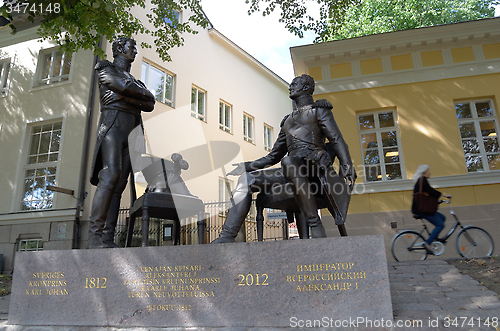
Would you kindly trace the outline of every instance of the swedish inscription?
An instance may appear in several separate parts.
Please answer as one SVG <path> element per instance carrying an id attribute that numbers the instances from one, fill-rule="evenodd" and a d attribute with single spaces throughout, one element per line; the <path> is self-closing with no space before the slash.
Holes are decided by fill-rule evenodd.
<path id="1" fill-rule="evenodd" d="M 29 280 L 27 288 L 25 290 L 25 295 L 32 296 L 38 296 L 69 295 L 69 291 L 66 287 L 68 282 L 64 279 L 65 277 L 64 272 L 36 272 L 32 274 L 32 280 Z"/>

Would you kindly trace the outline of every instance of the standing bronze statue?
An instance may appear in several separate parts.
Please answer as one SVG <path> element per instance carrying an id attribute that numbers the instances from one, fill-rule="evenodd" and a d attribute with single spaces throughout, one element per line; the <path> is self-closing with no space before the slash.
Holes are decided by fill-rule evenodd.
<path id="1" fill-rule="evenodd" d="M 314 102 L 312 95 L 315 87 L 314 79 L 306 74 L 293 79 L 289 87 L 290 97 L 295 103 L 294 111 L 283 119 L 280 132 L 271 152 L 262 158 L 253 161 L 241 163 L 227 175 L 245 175 L 240 177 L 236 188 L 233 193 L 233 206 L 229 211 L 228 215 L 219 238 L 211 243 L 225 243 L 234 242 L 237 235 L 250 208 L 253 192 L 267 191 L 277 179 L 260 174 L 256 170 L 271 166 L 281 161 L 282 173 L 286 179 L 291 185 L 294 197 L 311 231 L 311 237 L 316 238 L 326 237 L 326 232 L 317 211 L 317 206 L 314 196 L 310 193 L 317 190 L 311 186 L 313 180 L 319 178 L 321 183 L 325 183 L 326 170 L 332 166 L 333 157 L 338 157 L 340 164 L 340 174 L 348 183 L 351 191 L 357 176 L 347 146 L 335 121 L 332 112 L 332 106 L 327 100 L 319 100 Z M 326 144 L 326 138 L 333 151 L 329 154 Z M 254 176 L 251 171 L 256 171 Z"/>
<path id="2" fill-rule="evenodd" d="M 128 177 L 131 171 L 131 164 L 128 146 L 128 138 L 131 131 L 139 125 L 142 125 L 141 111 L 151 112 L 154 107 L 155 100 L 154 96 L 141 81 L 134 78 L 130 73 L 131 65 L 137 54 L 136 43 L 132 38 L 119 37 L 112 45 L 114 62 L 104 60 L 99 62 L 95 67 L 98 77 L 101 108 L 101 113 L 91 173 L 91 183 L 97 187 L 92 203 L 89 228 L 88 248 L 99 248 L 118 247 L 114 242 L 114 235 L 122 194 L 127 184 Z"/>

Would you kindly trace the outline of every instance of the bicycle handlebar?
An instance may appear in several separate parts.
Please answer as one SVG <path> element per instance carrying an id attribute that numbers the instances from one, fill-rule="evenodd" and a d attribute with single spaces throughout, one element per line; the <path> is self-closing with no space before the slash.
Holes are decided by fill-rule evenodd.
<path id="1" fill-rule="evenodd" d="M 438 200 L 439 205 L 440 204 L 443 203 L 450 204 L 451 202 L 451 197 L 445 197 L 445 199 L 442 199 Z M 448 200 L 445 200 L 446 199 Z"/>

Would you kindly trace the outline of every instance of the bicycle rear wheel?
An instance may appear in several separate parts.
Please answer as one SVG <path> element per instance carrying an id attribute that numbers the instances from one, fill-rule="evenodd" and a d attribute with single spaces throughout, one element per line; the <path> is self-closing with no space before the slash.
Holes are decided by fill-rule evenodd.
<path id="1" fill-rule="evenodd" d="M 458 233 L 456 241 L 456 248 L 458 252 L 462 257 L 469 258 L 489 257 L 492 255 L 494 248 L 494 244 L 492 239 L 490 235 L 484 230 L 480 228 L 476 227 L 468 227 L 463 229 Z"/>
<path id="2" fill-rule="evenodd" d="M 407 230 L 396 235 L 393 239 L 391 245 L 391 251 L 393 256 L 396 260 L 400 262 L 405 261 L 412 261 L 425 260 L 427 256 L 427 251 L 423 245 L 425 240 L 418 232 Z"/>

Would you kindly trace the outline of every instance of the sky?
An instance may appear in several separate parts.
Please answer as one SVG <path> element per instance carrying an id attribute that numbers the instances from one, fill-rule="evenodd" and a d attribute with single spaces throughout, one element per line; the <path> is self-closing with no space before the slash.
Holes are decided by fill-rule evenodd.
<path id="1" fill-rule="evenodd" d="M 275 12 L 270 16 L 263 17 L 261 13 L 247 14 L 249 6 L 244 0 L 201 0 L 201 4 L 213 27 L 286 81 L 290 83 L 294 76 L 292 63 L 289 48 L 293 46 L 311 44 L 315 37 L 312 33 L 308 33 L 302 40 L 286 30 L 284 24 L 278 22 L 279 16 Z"/>
<path id="2" fill-rule="evenodd" d="M 261 13 L 247 14 L 249 6 L 244 0 L 201 0 L 201 4 L 205 12 L 215 29 L 224 35 L 275 73 L 286 81 L 290 83 L 294 76 L 290 52 L 289 48 L 295 46 L 311 44 L 315 38 L 314 34 L 308 33 L 302 40 L 286 30 L 283 23 L 278 23 L 279 15 L 275 14 L 263 18 Z M 500 5 L 497 5 L 495 15 L 500 17 Z"/>

